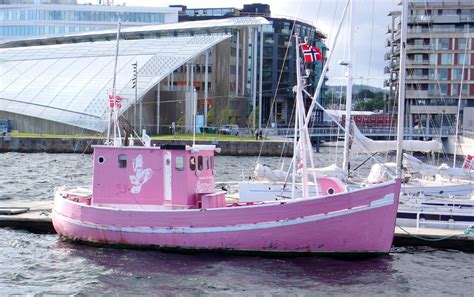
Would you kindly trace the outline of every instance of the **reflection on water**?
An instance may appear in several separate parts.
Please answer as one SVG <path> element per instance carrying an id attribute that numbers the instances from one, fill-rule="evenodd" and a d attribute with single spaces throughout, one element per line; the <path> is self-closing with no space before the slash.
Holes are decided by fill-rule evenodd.
<path id="1" fill-rule="evenodd" d="M 0 228 L 0 281 L 1 295 L 7 294 L 138 295 L 238 295 L 242 296 L 257 295 L 261 296 L 272 295 L 286 296 L 303 295 L 422 295 L 472 295 L 474 257 L 470 254 L 454 251 L 423 248 L 394 248 L 389 256 L 358 260 L 347 260 L 319 257 L 277 258 L 215 254 L 183 254 L 169 253 L 153 250 L 130 250 L 78 245 L 60 241 L 56 235 L 40 235 Z M 16 200 L 51 199 L 53 187 L 63 185 L 85 185 L 91 182 L 91 156 L 76 154 L 29 154 L 7 153 L 0 155 L 3 170 L 0 174 L 0 199 L 11 198 Z M 256 161 L 256 157 L 221 157 L 217 158 L 217 173 L 219 181 L 240 179 L 242 172 L 249 175 Z M 335 155 L 330 148 L 324 148 L 318 158 L 320 166 L 325 166 L 334 161 Z M 278 168 L 279 158 L 261 158 L 260 162 Z"/>

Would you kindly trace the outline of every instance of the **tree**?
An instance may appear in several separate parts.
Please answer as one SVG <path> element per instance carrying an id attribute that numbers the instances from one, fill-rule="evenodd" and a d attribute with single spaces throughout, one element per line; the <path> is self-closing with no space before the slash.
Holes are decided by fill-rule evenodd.
<path id="1" fill-rule="evenodd" d="M 219 113 L 218 124 L 221 125 L 230 123 L 232 119 L 233 116 L 234 118 L 234 112 L 228 107 L 224 109 Z"/>
<path id="2" fill-rule="evenodd" d="M 246 122 L 248 127 L 250 128 L 254 127 L 253 122 L 254 116 L 254 112 L 256 116 L 255 117 L 256 121 L 258 121 L 258 118 L 259 110 L 257 106 L 256 108 L 254 108 L 247 118 L 247 120 Z M 259 126 L 256 123 L 255 127 Z"/>

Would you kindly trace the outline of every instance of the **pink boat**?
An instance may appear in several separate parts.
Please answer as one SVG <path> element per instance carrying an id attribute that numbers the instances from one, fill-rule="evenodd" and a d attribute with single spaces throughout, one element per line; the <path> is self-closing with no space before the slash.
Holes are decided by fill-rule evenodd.
<path id="1" fill-rule="evenodd" d="M 303 80 L 298 79 L 297 112 L 295 130 L 299 129 L 300 140 L 295 146 L 295 153 L 293 171 L 292 197 L 278 197 L 273 190 L 284 186 L 269 183 L 262 195 L 262 184 L 258 184 L 245 193 L 247 202 L 226 203 L 226 192 L 215 190 L 214 154 L 217 149 L 212 145 L 195 145 L 191 146 L 169 145 L 154 147 L 146 140 L 142 142 L 143 146 L 123 146 L 118 119 L 121 98 L 111 89 L 109 123 L 113 118 L 114 139 L 107 138 L 106 145 L 94 147 L 92 188 L 58 188 L 55 192 L 52 220 L 56 231 L 64 238 L 75 241 L 105 244 L 179 249 L 282 253 L 388 253 L 392 244 L 401 183 L 399 179 L 348 192 L 340 180 L 333 178 L 317 178 L 313 174 L 313 182 L 308 181 L 307 159 L 313 164 L 312 150 L 307 131 L 308 122 L 301 93 Z M 301 188 L 302 195 L 296 195 L 296 167 L 303 170 Z M 311 187 L 319 196 L 310 193 Z"/>
<path id="2" fill-rule="evenodd" d="M 225 203 L 225 192 L 214 191 L 214 146 L 117 147 L 111 146 L 96 146 L 94 153 L 92 194 L 89 189 L 56 189 L 54 201 L 53 223 L 57 232 L 64 238 L 85 242 L 169 248 L 304 253 L 389 253 L 393 238 L 400 186 L 399 180 L 345 193 L 333 179 L 320 179 L 322 183 L 338 190 L 338 194 L 316 198 L 256 203 Z"/>

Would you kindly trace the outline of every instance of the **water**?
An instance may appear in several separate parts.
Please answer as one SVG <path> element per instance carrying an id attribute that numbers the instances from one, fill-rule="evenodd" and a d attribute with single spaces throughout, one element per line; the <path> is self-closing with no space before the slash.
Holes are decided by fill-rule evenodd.
<path id="1" fill-rule="evenodd" d="M 440 250 L 428 248 L 393 248 L 391 253 L 387 256 L 361 260 L 345 260 L 319 257 L 275 258 L 212 254 L 179 254 L 150 250 L 129 250 L 83 246 L 60 241 L 57 235 L 42 235 L 7 229 L 0 229 L 0 295 L 24 294 L 31 295 L 142 295 L 165 296 L 183 295 L 244 296 L 261 296 L 362 295 L 366 296 L 377 295 L 401 296 L 412 295 L 441 295 L 474 296 L 474 258 L 472 254 L 449 250 Z M 63 185 L 88 185 L 91 178 L 91 156 L 76 154 L 30 154 L 6 153 L 0 155 L 2 170 L 0 174 L 0 199 L 12 199 L 16 201 L 51 199 L 53 187 Z M 238 180 L 242 171 L 248 173 L 258 158 L 254 157 L 218 157 L 216 163 L 219 180 Z M 333 161 L 332 149 L 323 148 L 319 164 L 326 165 Z M 261 158 L 263 163 L 278 166 L 279 158 Z"/>

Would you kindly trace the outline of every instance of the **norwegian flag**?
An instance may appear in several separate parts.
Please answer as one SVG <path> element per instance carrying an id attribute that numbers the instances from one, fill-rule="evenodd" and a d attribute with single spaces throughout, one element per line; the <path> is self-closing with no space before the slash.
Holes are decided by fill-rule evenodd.
<path id="1" fill-rule="evenodd" d="M 463 165 L 463 169 L 472 170 L 474 169 L 474 156 L 468 154 L 465 159 Z"/>
<path id="2" fill-rule="evenodd" d="M 119 110 L 121 107 L 121 101 L 125 99 L 126 98 L 121 97 L 117 95 L 109 95 L 109 106 L 112 110 L 115 106 L 116 105 Z"/>
<path id="3" fill-rule="evenodd" d="M 307 45 L 309 44 L 304 43 L 302 44 L 301 45 L 301 49 L 302 49 L 305 62 L 310 62 L 321 61 L 323 60 L 321 51 L 318 47 L 312 46 Z"/>

